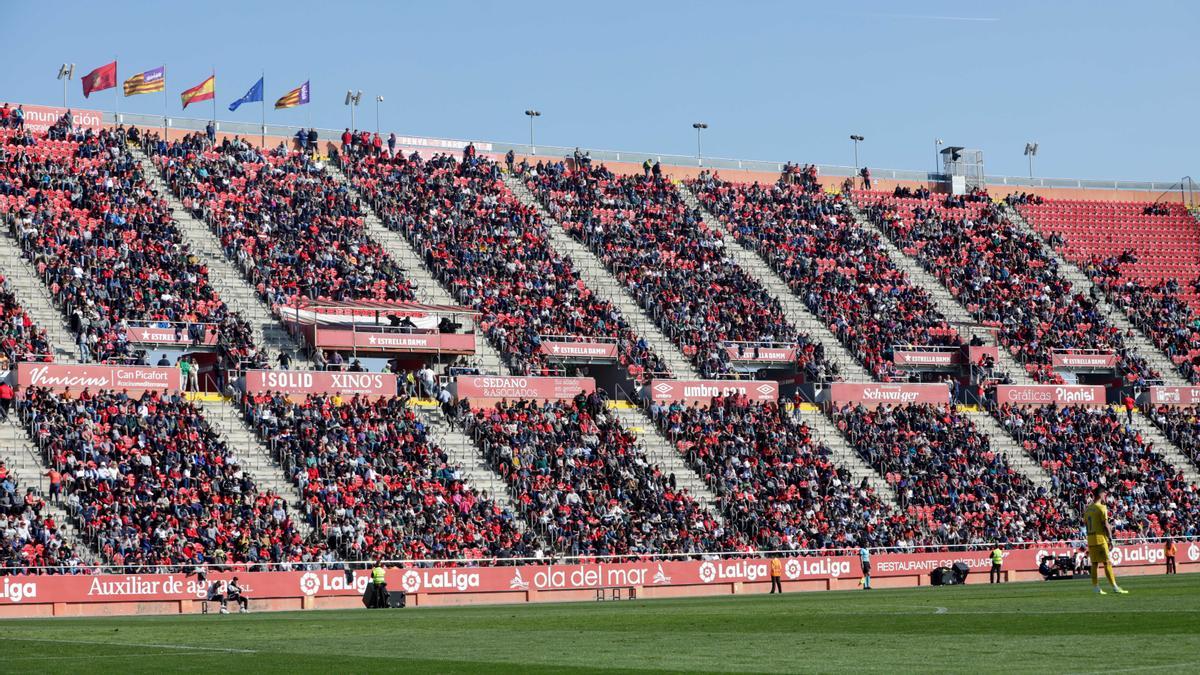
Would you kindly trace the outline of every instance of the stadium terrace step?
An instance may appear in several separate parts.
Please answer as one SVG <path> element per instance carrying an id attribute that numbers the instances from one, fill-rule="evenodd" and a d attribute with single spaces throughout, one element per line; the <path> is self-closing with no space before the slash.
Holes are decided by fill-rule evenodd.
<path id="1" fill-rule="evenodd" d="M 806 424 L 813 432 L 813 439 L 822 443 L 831 450 L 831 461 L 848 470 L 857 486 L 865 478 L 881 500 L 891 507 L 903 512 L 894 490 L 874 468 L 864 462 L 851 445 L 849 441 L 822 411 L 803 408 L 798 408 L 793 411 L 794 419 Z"/>
<path id="2" fill-rule="evenodd" d="M 523 533 L 528 529 L 529 524 L 519 511 L 508 490 L 505 481 L 486 461 L 473 440 L 465 434 L 459 426 L 453 423 L 443 415 L 440 406 L 418 408 L 418 415 L 428 424 L 431 440 L 446 453 L 450 463 L 461 467 L 465 482 L 483 497 L 490 498 L 514 515 L 513 523 L 516 528 Z"/>
<path id="3" fill-rule="evenodd" d="M 676 186 L 684 203 L 699 213 L 710 231 L 720 233 L 726 251 L 740 267 L 762 285 L 780 304 L 787 319 L 795 328 L 820 342 L 824 348 L 826 358 L 837 366 L 842 379 L 849 381 L 870 381 L 874 378 L 861 365 L 823 321 L 813 314 L 793 292 L 786 282 L 755 252 L 745 248 L 726 232 L 724 226 L 702 206 L 687 185 L 681 183 Z"/>
<path id="4" fill-rule="evenodd" d="M 647 458 L 659 467 L 664 474 L 674 475 L 677 487 L 685 490 L 719 522 L 724 522 L 718 498 L 695 470 L 689 466 L 683 456 L 661 432 L 643 409 L 635 407 L 620 407 L 611 407 L 619 420 L 622 427 L 635 435 L 640 443 Z"/>
<path id="5" fill-rule="evenodd" d="M 989 444 L 992 449 L 1001 453 L 1008 465 L 1038 487 L 1050 492 L 1052 484 L 1050 476 L 1037 461 L 1033 459 L 991 413 L 980 408 L 966 414 L 977 430 L 987 436 Z"/>
<path id="6" fill-rule="evenodd" d="M 1189 484 L 1200 486 L 1200 468 L 1190 460 L 1188 456 L 1164 434 L 1160 428 L 1153 423 L 1148 416 L 1140 412 L 1132 416 L 1133 426 L 1146 442 L 1153 445 L 1153 449 L 1161 455 L 1170 464 L 1181 472 Z M 1125 412 L 1122 406 L 1117 412 L 1119 416 L 1124 416 Z"/>
<path id="7" fill-rule="evenodd" d="M 75 342 L 65 322 L 62 313 L 58 311 L 46 286 L 38 276 L 32 265 L 23 256 L 21 250 L 9 231 L 0 236 L 0 260 L 5 261 L 0 271 L 17 301 L 37 327 L 45 330 L 47 340 L 53 351 L 54 362 L 73 363 L 78 361 L 78 351 L 75 347 Z"/>
<path id="8" fill-rule="evenodd" d="M 978 338 L 987 344 L 997 345 L 994 334 L 979 324 L 966 308 L 962 306 L 937 278 L 918 263 L 895 246 L 894 242 L 867 217 L 853 200 L 846 200 L 849 210 L 858 226 L 877 236 L 882 249 L 897 268 L 904 272 L 911 284 L 923 288 L 928 294 L 939 312 L 954 324 L 961 335 Z M 1031 385 L 1036 383 L 1023 366 L 1002 345 L 998 345 L 997 367 L 1008 374 L 1014 384 Z"/>
<path id="9" fill-rule="evenodd" d="M 377 215 L 370 203 L 333 161 L 325 164 L 325 170 L 343 184 L 358 202 L 364 215 L 363 224 L 366 234 L 383 248 L 387 255 L 393 259 L 415 286 L 414 291 L 418 299 L 426 304 L 461 305 L 451 292 L 445 289 L 425 266 L 422 257 L 402 235 L 389 229 Z M 512 374 L 507 365 L 476 323 L 476 329 L 481 339 L 476 340 L 476 353 L 473 362 L 485 374 Z"/>
<path id="10" fill-rule="evenodd" d="M 305 540 L 311 540 L 314 532 L 303 512 L 304 501 L 296 485 L 287 478 L 281 465 L 275 462 L 269 449 L 262 444 L 253 430 L 247 425 L 241 412 L 232 402 L 223 399 L 217 400 L 206 398 L 195 403 L 202 412 L 206 420 L 219 434 L 240 467 L 249 474 L 260 492 L 273 491 L 286 501 L 297 530 Z"/>
<path id="11" fill-rule="evenodd" d="M 508 188 L 528 207 L 535 208 L 546 229 L 550 245 L 570 260 L 589 289 L 599 297 L 620 310 L 621 315 L 647 343 L 653 351 L 665 360 L 675 377 L 685 379 L 699 379 L 700 375 L 675 343 L 662 332 L 653 320 L 586 246 L 572 238 L 521 181 L 508 173 L 504 173 L 503 178 Z"/>
<path id="12" fill-rule="evenodd" d="M 172 210 L 172 218 L 178 226 L 178 231 L 192 253 L 203 259 L 209 270 L 209 281 L 220 297 L 230 308 L 237 312 L 250 324 L 255 345 L 268 349 L 273 355 L 286 351 L 292 355 L 294 364 L 308 368 L 315 367 L 307 355 L 307 350 L 302 342 L 292 336 L 268 306 L 247 282 L 242 274 L 227 257 L 219 240 L 210 227 L 192 216 L 163 180 L 157 166 L 138 148 L 131 145 L 130 150 L 142 165 L 149 182 L 168 202 Z"/>
<path id="13" fill-rule="evenodd" d="M 1098 307 L 1115 327 L 1119 328 L 1126 336 L 1127 341 L 1137 354 L 1146 359 L 1152 368 L 1157 371 L 1166 385 L 1177 386 L 1185 386 L 1189 384 L 1180 375 L 1174 363 L 1140 330 L 1129 321 L 1123 310 L 1111 304 L 1080 268 L 1068 260 L 1046 242 L 1039 232 L 1028 223 L 1017 209 L 1004 202 L 997 202 L 998 208 L 1012 223 L 1027 233 L 1038 237 L 1043 243 L 1042 247 L 1045 255 L 1057 263 L 1059 274 L 1070 282 L 1077 291 L 1095 299 Z"/>
<path id="14" fill-rule="evenodd" d="M 27 488 L 36 488 L 47 502 L 43 514 L 54 519 L 64 540 L 83 562 L 98 562 L 99 558 L 89 545 L 85 544 L 73 522 L 65 509 L 49 500 L 49 483 L 45 474 L 47 469 L 26 429 L 17 423 L 16 412 L 12 410 L 8 421 L 0 422 L 0 455 L 9 471 L 14 477 L 22 497 Z"/>

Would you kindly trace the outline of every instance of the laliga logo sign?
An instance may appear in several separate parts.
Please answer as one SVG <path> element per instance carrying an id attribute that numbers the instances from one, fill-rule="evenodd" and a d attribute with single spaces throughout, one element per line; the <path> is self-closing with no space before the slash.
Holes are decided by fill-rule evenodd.
<path id="1" fill-rule="evenodd" d="M 420 575 L 414 570 L 408 570 L 402 577 L 401 584 L 403 589 L 409 593 L 415 593 L 420 587 Z"/>
<path id="2" fill-rule="evenodd" d="M 303 594 L 310 596 L 315 595 L 320 589 L 320 581 L 317 575 L 312 572 L 307 572 L 300 577 L 300 589 Z"/>
<path id="3" fill-rule="evenodd" d="M 795 559 L 790 559 L 786 564 L 784 570 L 787 577 L 791 579 L 795 579 L 799 577 L 801 573 L 802 567 L 799 561 Z"/>
<path id="4" fill-rule="evenodd" d="M 6 577 L 0 587 L 0 599 L 7 599 L 14 603 L 18 603 L 27 598 L 37 598 L 37 582 L 13 583 Z"/>
<path id="5" fill-rule="evenodd" d="M 699 569 L 699 577 L 703 583 L 711 583 L 716 577 L 716 566 L 711 562 L 703 562 Z"/>
<path id="6" fill-rule="evenodd" d="M 369 580 L 367 576 L 355 577 L 348 582 L 342 574 L 333 574 L 306 572 L 300 577 L 299 584 L 301 592 L 305 595 L 312 596 L 322 591 L 336 592 L 341 591 L 355 591 L 360 593 L 365 590 Z"/>
<path id="7" fill-rule="evenodd" d="M 1196 543 L 1192 543 L 1188 549 L 1188 556 L 1190 561 L 1195 561 L 1200 560 L 1200 547 Z"/>

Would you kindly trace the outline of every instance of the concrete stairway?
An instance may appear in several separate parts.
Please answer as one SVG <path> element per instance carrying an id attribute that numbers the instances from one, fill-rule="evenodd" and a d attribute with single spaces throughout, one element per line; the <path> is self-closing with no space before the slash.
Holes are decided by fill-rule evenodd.
<path id="1" fill-rule="evenodd" d="M 369 201 L 357 189 L 352 182 L 333 162 L 325 164 L 325 170 L 344 184 L 352 195 L 358 199 L 364 214 L 364 228 L 367 234 L 382 247 L 403 271 L 406 277 L 414 283 L 418 300 L 428 304 L 459 305 L 459 301 L 441 285 L 431 271 L 426 269 L 422 257 L 404 236 L 389 229 L 376 214 Z M 477 333 L 475 365 L 487 374 L 511 374 L 510 369 L 476 323 L 475 329 Z"/>
<path id="2" fill-rule="evenodd" d="M 465 483 L 483 496 L 486 496 L 514 514 L 514 525 L 523 532 L 528 529 L 529 525 L 514 501 L 504 480 L 484 459 L 481 448 L 456 424 L 447 419 L 438 407 L 418 409 L 420 416 L 428 427 L 430 436 L 434 443 L 445 451 L 450 462 L 461 467 Z"/>
<path id="3" fill-rule="evenodd" d="M 47 503 L 42 513 L 54 519 L 64 540 L 84 562 L 95 562 L 99 558 L 90 547 L 84 544 L 79 531 L 64 508 L 51 502 L 49 498 L 49 481 L 44 475 L 47 470 L 33 442 L 24 427 L 17 423 L 16 411 L 11 411 L 9 421 L 0 422 L 0 458 L 3 458 L 10 474 L 14 476 L 19 496 L 23 497 L 27 488 L 37 488 Z"/>
<path id="4" fill-rule="evenodd" d="M 636 407 L 615 407 L 611 410 L 617 417 L 622 427 L 636 436 L 648 460 L 657 465 L 664 475 L 674 474 L 677 487 L 686 491 L 719 522 L 723 522 L 720 500 L 696 471 L 689 466 L 684 457 L 659 430 L 644 410 Z"/>
<path id="5" fill-rule="evenodd" d="M 1029 455 L 1009 432 L 989 412 L 981 410 L 977 412 L 968 413 L 969 418 L 978 430 L 987 436 L 992 449 L 1001 453 L 1010 467 L 1021 474 L 1034 485 L 1051 490 L 1051 479 L 1049 475 L 1034 458 Z"/>
<path id="6" fill-rule="evenodd" d="M 953 323 L 961 335 L 978 338 L 987 344 L 996 344 L 992 332 L 984 329 L 968 311 L 954 297 L 936 277 L 925 269 L 915 260 L 904 253 L 851 201 L 846 201 L 858 227 L 878 236 L 881 250 L 886 253 L 896 267 L 904 273 L 911 284 L 923 288 L 929 296 L 935 307 L 946 319 Z M 1023 366 L 1002 345 L 998 345 L 997 368 L 1008 373 L 1014 384 L 1028 385 L 1035 383 Z"/>
<path id="7" fill-rule="evenodd" d="M 1122 309 L 1109 303 L 1081 269 L 1061 255 L 1042 239 L 1040 234 L 1026 221 L 1017 209 L 1001 201 L 998 208 L 1014 225 L 1028 233 L 1038 237 L 1043 243 L 1042 249 L 1046 256 L 1057 262 L 1059 274 L 1070 282 L 1076 291 L 1098 300 L 1097 305 L 1112 325 L 1121 330 L 1126 336 L 1125 341 L 1137 354 L 1146 359 L 1150 366 L 1160 374 L 1165 384 L 1175 386 L 1184 386 L 1188 385 L 1168 356 L 1155 345 L 1152 340 L 1130 322 Z"/>
<path id="8" fill-rule="evenodd" d="M 824 322 L 812 313 L 788 285 L 757 253 L 742 246 L 726 231 L 724 226 L 703 207 L 686 185 L 678 183 L 677 187 L 684 202 L 691 208 L 697 210 L 710 230 L 722 233 L 726 251 L 739 267 L 760 283 L 780 304 L 787 319 L 795 328 L 823 344 L 826 358 L 837 365 L 842 379 L 847 381 L 864 382 L 874 381 L 874 377 L 860 365 L 856 357 L 852 355 Z"/>
<path id="9" fill-rule="evenodd" d="M 231 401 L 222 400 L 202 400 L 197 403 L 205 419 L 217 432 L 238 461 L 238 466 L 251 476 L 260 492 L 270 490 L 281 496 L 287 503 L 289 511 L 300 535 L 307 540 L 311 538 L 312 530 L 303 509 L 303 500 L 297 487 L 286 476 L 281 465 L 275 462 L 268 447 L 261 443 L 254 432 L 245 422 L 240 410 Z"/>
<path id="10" fill-rule="evenodd" d="M 131 146 L 131 151 L 141 164 L 148 181 L 167 201 L 173 211 L 172 218 L 189 250 L 203 260 L 209 269 L 209 281 L 224 302 L 241 315 L 250 324 L 255 344 L 268 350 L 272 357 L 283 351 L 290 353 L 297 367 L 314 368 L 303 344 L 292 336 L 245 279 L 241 271 L 227 258 L 218 238 L 209 226 L 193 217 L 168 187 L 154 163 L 141 150 Z"/>
<path id="11" fill-rule="evenodd" d="M 20 246 L 6 229 L 0 237 L 0 275 L 4 275 L 10 290 L 37 327 L 44 329 L 52 350 L 54 361 L 62 363 L 74 363 L 78 361 L 78 350 L 62 314 L 55 305 L 47 287 L 36 273 L 35 269 L 22 255 Z"/>
<path id="12" fill-rule="evenodd" d="M 813 438 L 831 449 L 831 461 L 849 471 L 857 487 L 865 477 L 882 501 L 893 507 L 903 511 L 899 504 L 895 491 L 878 472 L 860 457 L 849 441 L 823 412 L 816 410 L 797 409 L 794 413 L 795 420 L 806 424 L 813 432 Z"/>
<path id="13" fill-rule="evenodd" d="M 1134 414 L 1133 419 L 1133 427 L 1141 434 L 1144 441 L 1153 445 L 1154 450 L 1163 456 L 1166 461 L 1181 472 L 1189 483 L 1200 486 L 1200 468 L 1176 445 L 1145 414 Z M 1123 407 L 1116 412 L 1123 419 L 1125 414 Z"/>
<path id="14" fill-rule="evenodd" d="M 618 309 L 621 315 L 660 357 L 664 359 L 676 378 L 689 379 L 699 379 L 699 374 L 673 341 L 662 332 L 657 325 L 640 306 L 636 300 L 586 246 L 569 235 L 519 179 L 506 173 L 503 178 L 509 189 L 527 206 L 536 209 L 547 231 L 550 245 L 561 254 L 569 258 L 588 288 L 598 296 Z"/>

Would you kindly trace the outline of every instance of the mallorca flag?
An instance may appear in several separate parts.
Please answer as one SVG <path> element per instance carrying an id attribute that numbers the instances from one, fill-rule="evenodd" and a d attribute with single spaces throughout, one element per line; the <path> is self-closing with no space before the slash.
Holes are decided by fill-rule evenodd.
<path id="1" fill-rule="evenodd" d="M 275 109 L 281 109 L 294 107 L 309 103 L 309 82 L 307 82 L 287 93 L 276 101 L 275 105 Z"/>
<path id="2" fill-rule="evenodd" d="M 188 89 L 181 93 L 182 106 L 185 110 L 189 104 L 213 99 L 215 95 L 215 74 L 195 87 Z"/>
<path id="3" fill-rule="evenodd" d="M 83 93 L 86 99 L 93 92 L 115 87 L 117 75 L 117 62 L 113 61 L 90 72 L 81 79 L 83 89 Z"/>
<path id="4" fill-rule="evenodd" d="M 124 82 L 124 94 L 126 97 L 134 95 L 160 92 L 164 91 L 165 86 L 164 67 L 160 67 L 135 75 Z"/>

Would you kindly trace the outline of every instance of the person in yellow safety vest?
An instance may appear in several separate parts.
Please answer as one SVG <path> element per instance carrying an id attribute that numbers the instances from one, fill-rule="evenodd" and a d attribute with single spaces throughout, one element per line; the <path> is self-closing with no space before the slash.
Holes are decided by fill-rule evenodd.
<path id="1" fill-rule="evenodd" d="M 1001 576 L 1003 557 L 1003 552 L 999 545 L 1000 544 L 996 544 L 990 555 L 992 563 L 989 574 L 989 584 L 1002 583 L 1002 576 Z"/>
<path id="2" fill-rule="evenodd" d="M 1177 574 L 1176 561 L 1176 546 L 1174 540 L 1167 540 L 1164 545 L 1164 555 L 1166 566 L 1166 574 Z"/>
<path id="3" fill-rule="evenodd" d="M 781 576 L 783 567 L 781 559 L 777 554 L 770 559 L 770 582 L 771 584 L 769 593 L 773 594 L 777 592 L 782 594 Z"/>
<path id="4" fill-rule="evenodd" d="M 387 597 L 388 593 L 386 587 L 386 571 L 382 564 L 382 560 L 377 560 L 374 567 L 371 571 L 371 580 L 373 592 L 373 601 L 370 605 L 374 608 L 386 608 L 388 605 Z"/>

